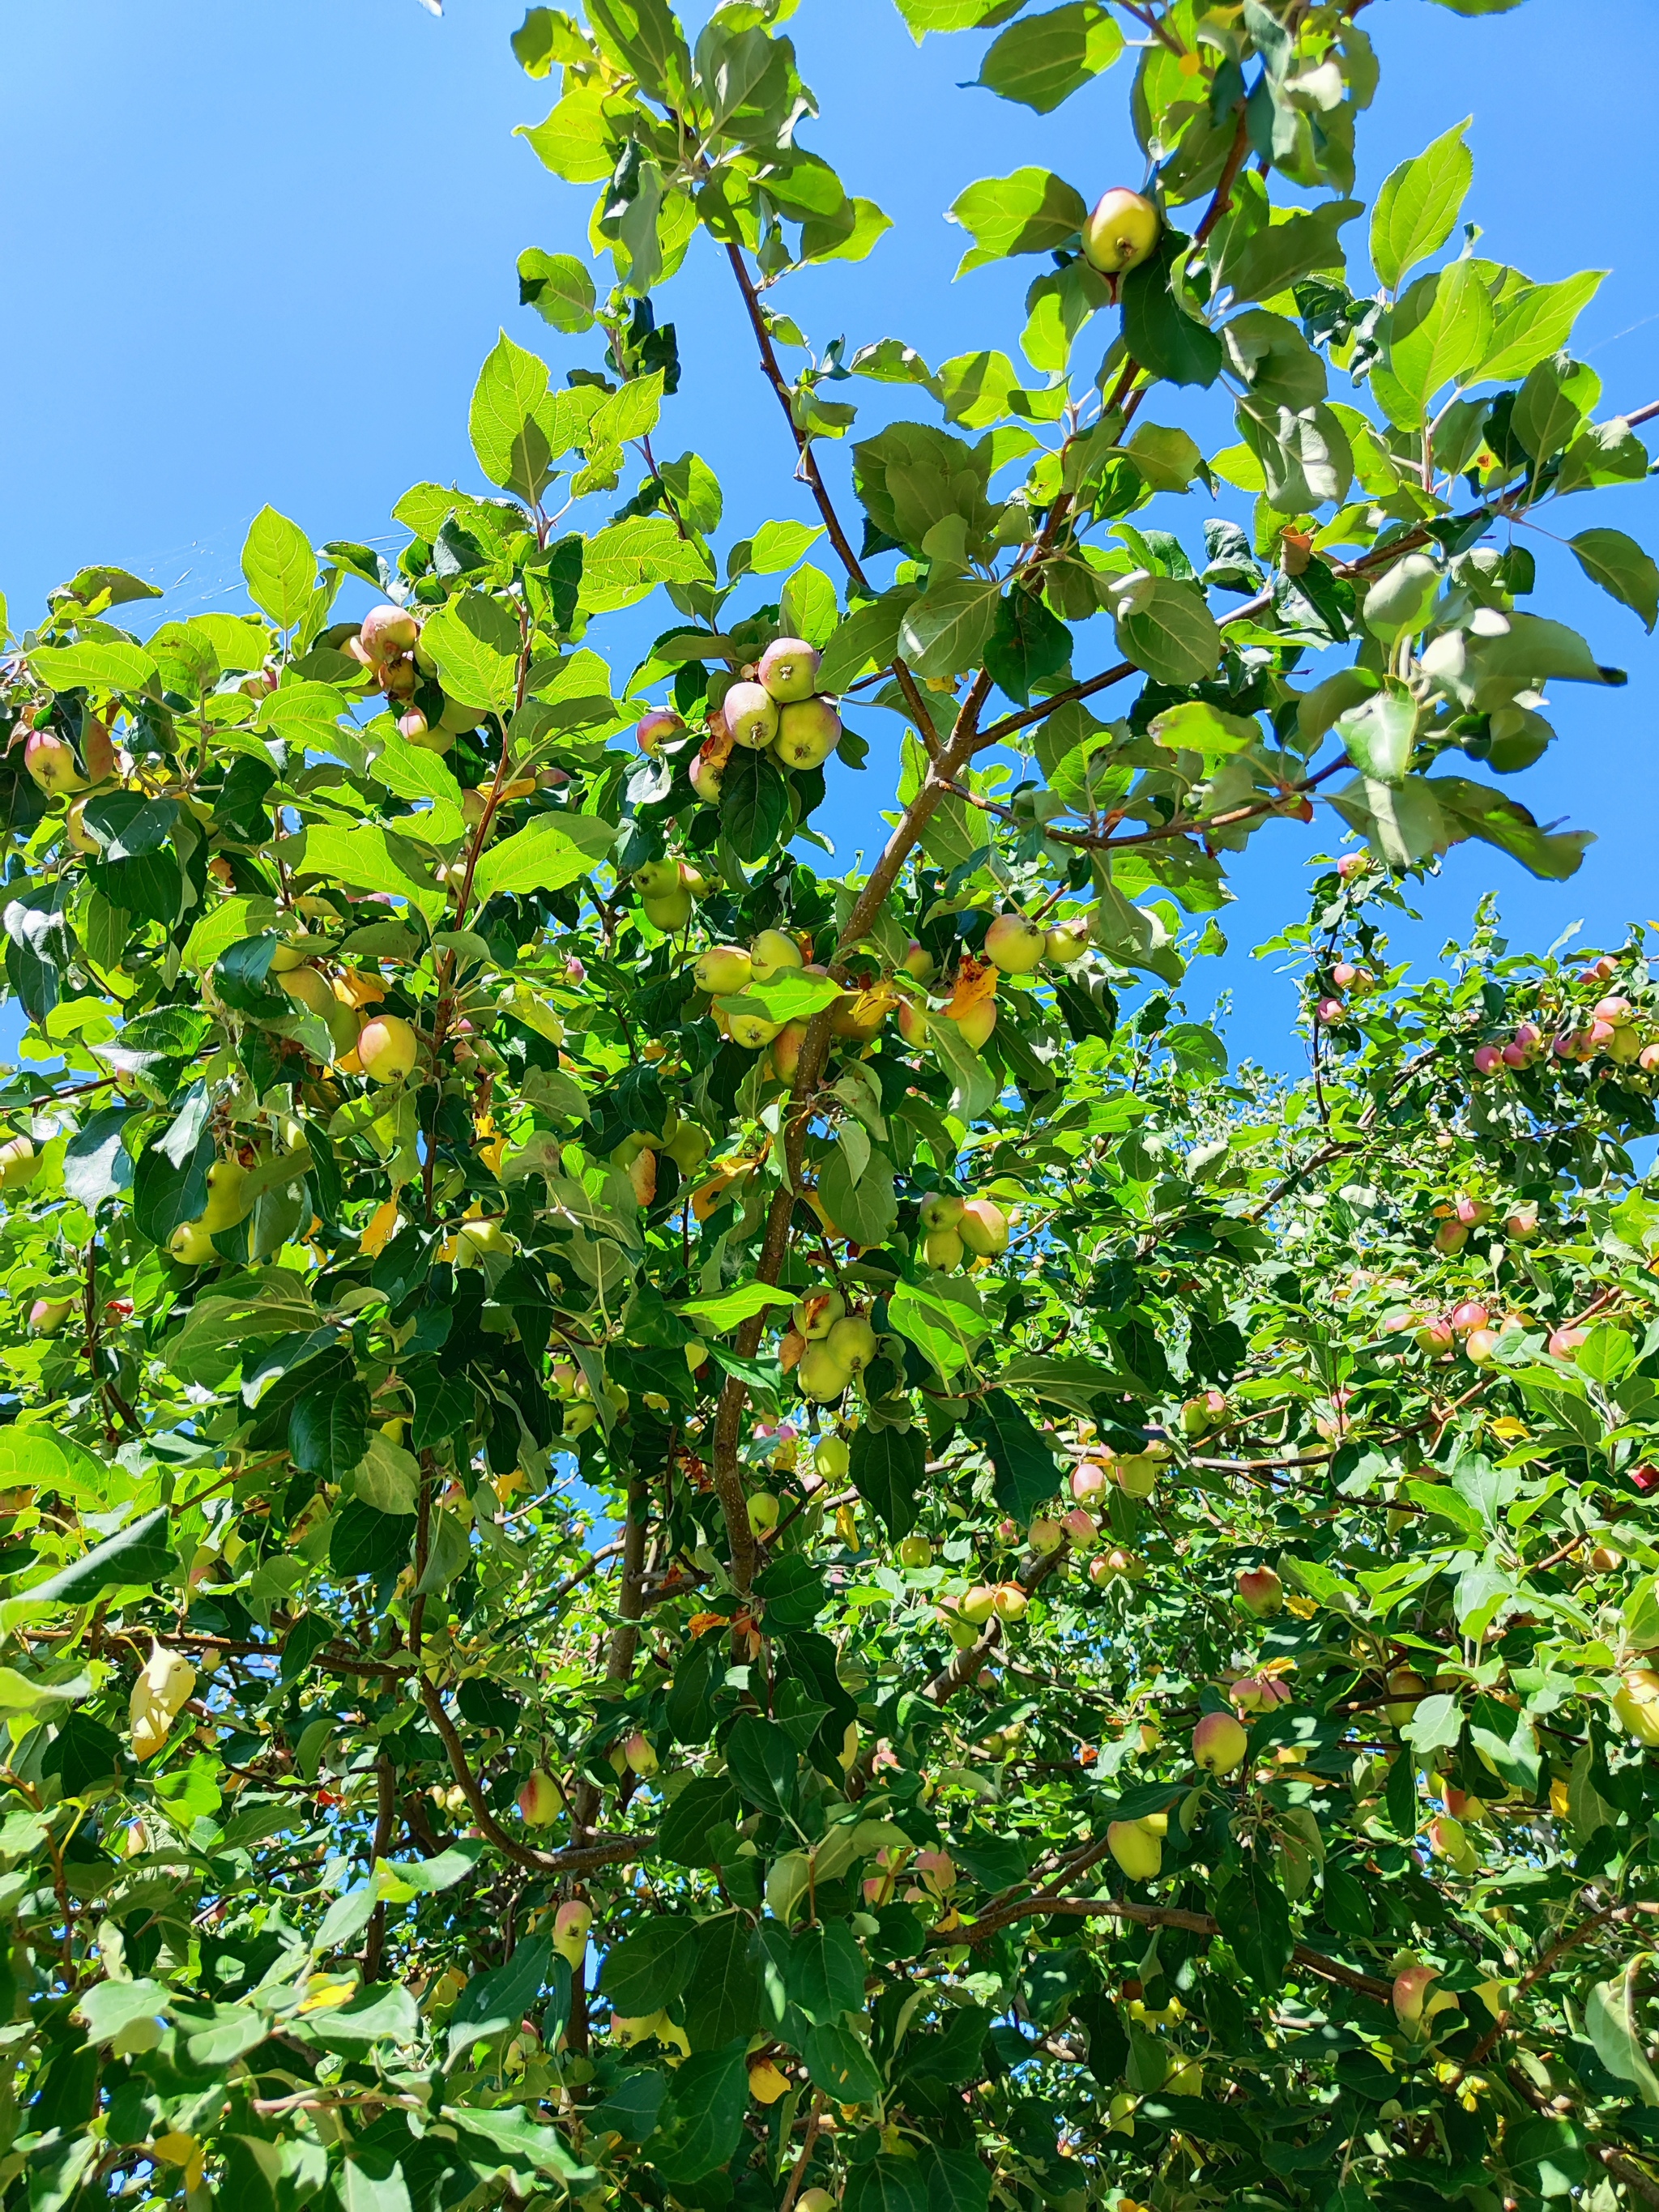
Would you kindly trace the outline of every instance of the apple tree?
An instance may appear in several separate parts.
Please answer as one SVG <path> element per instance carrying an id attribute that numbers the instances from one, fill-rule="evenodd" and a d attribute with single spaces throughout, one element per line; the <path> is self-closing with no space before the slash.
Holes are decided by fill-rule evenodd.
<path id="1" fill-rule="evenodd" d="M 157 621 L 140 579 L 89 565 L 4 638 L 4 984 L 26 1026 L 0 1096 L 5 2098 L 0 2175 L 8 2207 L 447 2212 L 507 2203 L 795 2212 L 1659 2202 L 1650 1931 L 1659 1778 L 1659 1213 L 1632 1150 L 1658 1133 L 1659 1003 L 1639 929 L 1604 953 L 1515 953 L 1490 906 L 1448 969 L 1415 979 L 1390 958 L 1386 925 L 1463 840 L 1559 878 L 1585 847 L 1511 795 L 1550 744 L 1549 687 L 1622 681 L 1547 605 L 1553 543 L 1650 629 L 1659 568 L 1602 514 L 1650 457 L 1569 343 L 1595 273 L 1527 275 L 1453 246 L 1473 167 L 1456 130 L 1356 199 L 1354 137 L 1379 79 L 1364 2 L 898 0 L 914 33 L 983 32 L 979 85 L 1042 114 L 1127 83 L 1141 176 L 965 178 L 951 211 L 979 283 L 1025 286 L 1022 366 L 991 348 L 930 368 L 901 333 L 814 347 L 789 309 L 799 272 L 877 252 L 888 219 L 818 155 L 782 0 L 729 0 L 691 37 L 660 0 L 530 12 L 513 46 L 556 98 L 527 146 L 555 177 L 597 188 L 587 236 L 519 260 L 560 369 L 502 336 L 472 396 L 473 488 L 416 483 L 395 558 L 264 510 L 245 544 L 246 606 Z M 1229 861 L 1259 835 L 1313 878 L 1274 943 L 1304 974 L 1305 1079 L 1241 1067 L 1180 997 L 1188 963 L 1218 950 Z M 721 285 L 795 484 L 733 526 L 709 460 L 672 446 L 681 264 Z M 873 866 L 836 873 L 820 814 L 831 784 L 886 825 Z M 1216 452 L 1158 417 L 1183 389 L 1231 420 Z"/>

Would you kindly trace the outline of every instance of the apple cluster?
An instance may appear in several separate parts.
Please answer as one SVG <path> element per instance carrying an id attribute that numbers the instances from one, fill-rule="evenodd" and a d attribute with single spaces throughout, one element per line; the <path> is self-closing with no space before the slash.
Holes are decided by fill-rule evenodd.
<path id="1" fill-rule="evenodd" d="M 800 638 L 780 637 L 768 647 L 758 662 L 744 668 L 707 714 L 707 733 L 690 771 L 696 794 L 708 804 L 719 803 L 726 766 L 735 748 L 770 754 L 781 768 L 802 772 L 823 766 L 841 741 L 842 725 L 835 700 L 816 691 L 820 653 Z M 684 719 L 668 708 L 655 708 L 642 717 L 635 732 L 640 750 L 653 756 L 690 735 Z"/>
<path id="2" fill-rule="evenodd" d="M 401 737 L 420 749 L 444 754 L 452 749 L 460 735 L 477 726 L 483 710 L 445 696 L 438 682 L 436 662 L 421 642 L 421 619 L 413 610 L 387 603 L 369 611 L 355 635 L 343 640 L 343 650 L 362 666 L 386 696 Z"/>

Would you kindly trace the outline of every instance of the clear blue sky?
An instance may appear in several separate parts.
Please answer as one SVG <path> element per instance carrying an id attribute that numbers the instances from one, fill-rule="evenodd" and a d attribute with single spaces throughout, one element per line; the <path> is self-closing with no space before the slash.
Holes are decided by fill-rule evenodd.
<path id="1" fill-rule="evenodd" d="M 560 185 L 510 132 L 550 106 L 550 87 L 523 77 L 507 44 L 524 10 L 514 0 L 453 0 L 441 21 L 412 0 L 290 0 L 275 8 L 202 0 L 76 0 L 74 7 L 10 7 L 0 28 L 8 98 L 0 186 L 13 311 L 0 368 L 7 495 L 0 516 L 0 582 L 21 629 L 50 587 L 86 560 L 118 561 L 169 587 L 168 612 L 235 601 L 246 524 L 267 499 L 323 539 L 391 538 L 390 507 L 422 477 L 479 487 L 465 434 L 468 394 L 499 325 L 563 369 L 596 359 L 592 341 L 564 340 L 518 305 L 514 260 L 526 246 L 583 252 L 591 189 Z M 1509 16 L 1465 21 L 1425 0 L 1376 0 L 1362 19 L 1382 54 L 1382 91 L 1361 127 L 1362 190 L 1470 111 L 1481 249 L 1546 279 L 1589 265 L 1613 271 L 1578 333 L 1614 407 L 1659 398 L 1659 309 L 1649 226 L 1659 191 L 1659 15 L 1648 0 L 1530 0 Z M 931 39 L 917 51 L 887 0 L 806 0 L 789 27 L 823 115 L 801 134 L 896 223 L 862 268 L 824 268 L 791 283 L 783 303 L 817 341 L 902 337 L 933 362 L 986 343 L 1015 352 L 1030 264 L 1004 264 L 951 283 L 964 237 L 941 214 L 965 183 L 1041 161 L 1088 194 L 1141 173 L 1126 118 L 1127 63 L 1049 119 L 957 86 L 975 74 L 982 38 Z M 1635 617 L 1583 582 L 1568 555 L 1534 538 L 1558 611 L 1633 679 L 1621 694 L 1558 689 L 1559 745 L 1516 789 L 1544 820 L 1565 816 L 1601 837 L 1572 884 L 1540 886 L 1486 847 L 1462 847 L 1426 892 L 1412 950 L 1431 955 L 1494 887 L 1516 941 L 1542 945 L 1581 916 L 1589 938 L 1659 910 L 1650 798 L 1659 661 Z M 659 443 L 665 455 L 693 446 L 721 475 L 732 538 L 767 515 L 805 514 L 782 427 L 757 376 L 724 267 L 702 243 L 659 303 L 678 324 L 686 378 Z M 1240 951 L 1297 906 L 1313 831 L 1267 830 L 1234 878 L 1242 899 L 1222 921 Z M 1279 1065 L 1294 1058 L 1284 990 L 1234 951 L 1219 972 L 1239 995 L 1234 1045 Z M 872 836 L 878 777 L 844 778 L 831 826 L 844 853 Z M 1659 501 L 1651 485 L 1605 496 L 1597 517 L 1659 546 Z M 1213 445 L 1231 441 L 1214 395 L 1192 400 L 1186 419 Z M 887 388 L 856 384 L 863 431 L 895 410 Z M 1159 517 L 1197 544 L 1204 508 L 1194 495 Z M 896 743 L 896 724 L 872 716 L 866 734 Z M 639 620 L 647 636 L 666 617 L 649 605 Z"/>

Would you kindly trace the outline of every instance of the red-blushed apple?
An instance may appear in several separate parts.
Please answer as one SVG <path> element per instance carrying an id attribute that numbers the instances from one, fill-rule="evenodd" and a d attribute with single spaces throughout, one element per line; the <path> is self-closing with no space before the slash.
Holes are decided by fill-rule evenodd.
<path id="1" fill-rule="evenodd" d="M 1108 1824 L 1107 1840 L 1111 1855 L 1124 1875 L 1131 1881 L 1147 1881 L 1156 1879 L 1161 1871 L 1162 1838 L 1151 1832 L 1143 1820 L 1115 1820 Z"/>
<path id="2" fill-rule="evenodd" d="M 1196 1765 L 1214 1777 L 1224 1778 L 1233 1774 L 1243 1762 L 1248 1748 L 1248 1734 L 1239 1721 L 1231 1713 L 1214 1711 L 1204 1715 L 1194 1729 L 1192 1740 L 1192 1753 Z"/>
<path id="3" fill-rule="evenodd" d="M 23 766 L 38 787 L 50 798 L 87 790 L 88 782 L 68 740 L 52 730 L 31 730 L 23 748 Z"/>
<path id="4" fill-rule="evenodd" d="M 988 927 L 984 942 L 985 956 L 1004 974 L 1030 974 L 1042 964 L 1046 949 L 1046 933 L 1042 927 L 1023 915 L 1012 912 L 999 915 Z"/>
<path id="5" fill-rule="evenodd" d="M 1493 1210 L 1492 1206 L 1468 1192 L 1460 1192 L 1454 1201 L 1455 1218 L 1467 1229 L 1483 1225 L 1492 1219 Z"/>
<path id="6" fill-rule="evenodd" d="M 1478 1328 L 1469 1333 L 1464 1342 L 1465 1356 L 1475 1365 L 1492 1364 L 1499 1339 L 1499 1331 L 1491 1328 Z"/>
<path id="7" fill-rule="evenodd" d="M 1419 1349 L 1431 1357 L 1443 1356 L 1452 1349 L 1455 1340 L 1450 1322 L 1443 1318 L 1431 1318 L 1415 1330 L 1415 1341 Z"/>
<path id="8" fill-rule="evenodd" d="M 1457 1335 L 1467 1335 L 1474 1330 L 1486 1328 L 1490 1317 L 1486 1306 L 1477 1300 L 1465 1300 L 1455 1306 L 1449 1316 L 1449 1326 Z"/>
<path id="9" fill-rule="evenodd" d="M 995 1610 L 995 1592 L 992 1586 L 981 1584 L 970 1588 L 959 1601 L 957 1608 L 963 1618 L 977 1626 L 989 1621 Z"/>
<path id="10" fill-rule="evenodd" d="M 1364 852 L 1353 852 L 1340 856 L 1337 863 L 1337 872 L 1344 884 L 1351 882 L 1368 868 L 1370 855 Z"/>
<path id="11" fill-rule="evenodd" d="M 415 616 L 404 609 L 386 603 L 371 610 L 359 628 L 359 642 L 373 664 L 380 667 L 397 656 L 411 651 L 419 638 L 419 624 Z"/>
<path id="12" fill-rule="evenodd" d="M 783 1025 L 771 1044 L 771 1059 L 775 1073 L 782 1082 L 793 1083 L 809 1027 L 805 1022 L 798 1020 Z"/>
<path id="13" fill-rule="evenodd" d="M 967 1250 L 979 1257 L 997 1257 L 1007 1250 L 1010 1230 L 1006 1214 L 993 1200 L 975 1198 L 964 1202 L 957 1229 Z"/>
<path id="14" fill-rule="evenodd" d="M 1241 1679 L 1231 1686 L 1228 1693 L 1231 1701 L 1241 1713 L 1253 1713 L 1272 1710 L 1291 1701 L 1292 1693 L 1289 1686 L 1277 1675 L 1262 1674 Z"/>
<path id="15" fill-rule="evenodd" d="M 1316 1020 L 1322 1026 L 1332 1026 L 1344 1019 L 1346 1011 L 1342 1000 L 1330 995 L 1324 995 L 1318 1000 L 1315 1011 Z"/>
<path id="16" fill-rule="evenodd" d="M 1095 1462 L 1083 1462 L 1073 1469 L 1070 1480 L 1072 1496 L 1082 1505 L 1097 1504 L 1103 1500 L 1109 1486 L 1107 1468 Z"/>
<path id="17" fill-rule="evenodd" d="M 902 963 L 904 971 L 918 981 L 925 984 L 931 981 L 937 969 L 937 963 L 933 956 L 919 941 L 913 939 L 909 942 Z"/>
<path id="18" fill-rule="evenodd" d="M 528 1777 L 518 1794 L 518 1810 L 527 1826 L 544 1826 L 552 1823 L 561 1814 L 563 1800 L 557 1784 L 546 1771 L 537 1769 Z"/>
<path id="19" fill-rule="evenodd" d="M 1571 1362 L 1588 1337 L 1589 1332 L 1582 1328 L 1563 1327 L 1552 1331 L 1547 1341 L 1547 1349 L 1550 1356 L 1564 1362 Z"/>
<path id="20" fill-rule="evenodd" d="M 1075 1506 L 1061 1516 L 1060 1525 L 1067 1540 L 1076 1551 L 1091 1550 L 1099 1540 L 1099 1529 L 1091 1515 L 1082 1506 Z"/>
<path id="21" fill-rule="evenodd" d="M 556 1912 L 552 1946 L 556 1954 L 564 1958 L 574 1970 L 582 1965 L 586 1957 L 589 1931 L 593 1917 L 591 1907 L 583 1900 L 574 1899 L 560 1904 Z"/>
<path id="22" fill-rule="evenodd" d="M 1224 1420 L 1230 1409 L 1224 1394 L 1212 1387 L 1185 1402 L 1182 1409 L 1181 1418 L 1183 1432 L 1190 1437 L 1200 1437 Z"/>
<path id="23" fill-rule="evenodd" d="M 1285 1601 L 1282 1580 L 1272 1568 L 1265 1566 L 1239 1571 L 1236 1577 L 1236 1588 L 1239 1599 L 1248 1612 L 1259 1620 L 1270 1618 L 1278 1613 Z"/>
<path id="24" fill-rule="evenodd" d="M 694 965 L 693 978 L 698 988 L 712 996 L 727 996 L 739 994 L 751 981 L 752 963 L 750 953 L 743 947 L 727 945 L 715 946 L 702 953 Z"/>
<path id="25" fill-rule="evenodd" d="M 1434 1816 L 1429 1824 L 1428 1838 L 1431 1849 L 1437 1856 L 1444 1857 L 1462 1873 L 1474 1872 L 1479 1864 L 1462 1823 L 1449 1813 Z"/>
<path id="26" fill-rule="evenodd" d="M 980 1050 L 988 1040 L 996 1025 L 997 1006 L 994 997 L 973 1000 L 954 1014 L 946 1008 L 945 1017 L 953 1022 L 963 1043 L 975 1051 Z"/>
<path id="27" fill-rule="evenodd" d="M 757 672 L 760 684 L 781 705 L 805 702 L 814 696 L 821 655 L 810 645 L 799 638 L 781 637 L 770 643 L 761 657 Z"/>
<path id="28" fill-rule="evenodd" d="M 396 1016 L 382 1016 L 369 1021 L 359 1032 L 356 1050 L 364 1073 L 375 1084 L 385 1085 L 405 1079 L 413 1071 L 418 1054 L 418 1038 L 410 1024 Z"/>
<path id="29" fill-rule="evenodd" d="M 757 683 L 740 682 L 731 686 L 720 709 L 726 729 L 736 744 L 748 750 L 762 750 L 772 744 L 779 727 L 779 707 L 770 695 Z"/>
<path id="30" fill-rule="evenodd" d="M 1399 2024 L 1409 2031 L 1418 2030 L 1424 2022 L 1426 1996 L 1431 1984 L 1439 1978 L 1439 1969 L 1418 1963 L 1403 1969 L 1395 1977 L 1390 1991 L 1393 2008 Z"/>
<path id="31" fill-rule="evenodd" d="M 690 773 L 690 780 L 696 795 L 706 804 L 718 804 L 723 787 L 724 769 L 722 764 L 712 759 L 706 746 L 700 750 Z"/>
<path id="32" fill-rule="evenodd" d="M 1146 260 L 1157 246 L 1163 222 L 1157 206 L 1142 194 L 1127 187 L 1112 187 L 1102 195 L 1089 216 L 1082 231 L 1083 252 L 1092 267 L 1115 281 Z"/>
<path id="33" fill-rule="evenodd" d="M 643 1778 L 654 1775 L 658 1769 L 658 1756 L 649 1739 L 641 1732 L 635 1730 L 625 1739 L 623 1745 L 623 1757 L 629 1771 L 635 1776 Z"/>
<path id="34" fill-rule="evenodd" d="M 635 727 L 635 743 L 641 753 L 654 756 L 665 744 L 672 742 L 687 734 L 687 726 L 680 715 L 663 707 L 648 709 Z"/>
<path id="35" fill-rule="evenodd" d="M 1504 1050 L 1498 1046 L 1488 1043 L 1477 1047 L 1473 1054 L 1473 1065 L 1476 1073 L 1483 1078 L 1494 1073 L 1504 1065 Z"/>
<path id="36" fill-rule="evenodd" d="M 58 1300 L 36 1299 L 31 1306 L 28 1320 L 30 1333 L 38 1336 L 53 1336 L 58 1333 L 73 1308 L 73 1300 Z"/>
<path id="37" fill-rule="evenodd" d="M 1029 1606 L 1029 1595 L 1018 1583 L 1006 1582 L 996 1585 L 994 1593 L 994 1607 L 998 1618 L 1004 1620 L 1019 1620 L 1024 1616 Z"/>
<path id="38" fill-rule="evenodd" d="M 1435 1249 L 1443 1255 L 1449 1256 L 1460 1252 L 1468 1243 L 1469 1232 L 1468 1226 L 1455 1218 L 1441 1221 L 1437 1228 L 1433 1240 Z"/>
<path id="39" fill-rule="evenodd" d="M 1027 1540 L 1030 1549 L 1039 1554 L 1058 1550 L 1066 1540 L 1066 1532 L 1059 1522 L 1047 1515 L 1033 1520 L 1029 1529 Z"/>

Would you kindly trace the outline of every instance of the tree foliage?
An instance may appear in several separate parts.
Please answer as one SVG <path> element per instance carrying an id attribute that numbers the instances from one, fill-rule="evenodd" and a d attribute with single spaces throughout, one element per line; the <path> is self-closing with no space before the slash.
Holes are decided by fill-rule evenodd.
<path id="1" fill-rule="evenodd" d="M 472 397 L 479 490 L 416 483 L 396 559 L 264 511 L 242 557 L 251 609 L 142 623 L 151 587 L 112 566 L 81 570 L 5 655 L 5 984 L 27 1023 L 4 1093 L 3 1787 L 8 2203 L 428 2212 L 498 2203 L 961 2212 L 1016 2206 L 1401 2206 L 1658 2198 L 1648 2004 L 1659 1567 L 1644 1496 L 1659 1481 L 1659 1217 L 1631 1149 L 1655 1134 L 1659 1006 L 1640 941 L 1570 961 L 1511 953 L 1491 910 L 1443 975 L 1391 966 L 1385 923 L 1452 843 L 1474 837 L 1547 877 L 1578 866 L 1584 834 L 1541 826 L 1506 787 L 1553 742 L 1545 686 L 1620 679 L 1533 597 L 1534 511 L 1646 474 L 1646 450 L 1566 346 L 1597 281 L 1447 257 L 1473 179 L 1461 130 L 1355 200 L 1353 137 L 1378 75 L 1358 6 L 898 3 L 912 31 L 985 33 L 977 86 L 1045 114 L 1118 66 L 1147 165 L 1144 247 L 1115 263 L 1086 190 L 1037 167 L 963 185 L 966 271 L 1035 255 L 1023 347 L 928 365 L 899 337 L 814 349 L 781 303 L 797 269 L 876 248 L 887 219 L 817 155 L 782 0 L 723 5 L 691 40 L 662 0 L 588 0 L 583 16 L 532 9 L 513 46 L 558 97 L 528 145 L 593 203 L 605 298 L 579 252 L 526 250 L 520 294 L 574 349 L 563 377 L 503 335 Z M 1179 998 L 1188 961 L 1218 948 L 1229 856 L 1316 819 L 1350 845 L 1274 943 L 1305 976 L 1306 1079 L 1241 1069 Z M 726 518 L 707 460 L 665 452 L 680 361 L 657 301 L 690 253 L 720 264 L 819 519 Z M 891 833 L 869 874 L 826 872 L 825 776 L 870 775 Z M 1623 532 L 1556 521 L 1586 573 L 1651 629 L 1659 571 Z M 1164 386 L 1224 387 L 1237 439 L 1214 455 L 1153 414 Z M 1225 485 L 1249 496 L 1186 542 L 1142 509 Z M 855 394 L 893 385 L 916 416 L 859 436 Z M 626 615 L 659 591 L 666 624 L 628 671 Z"/>

